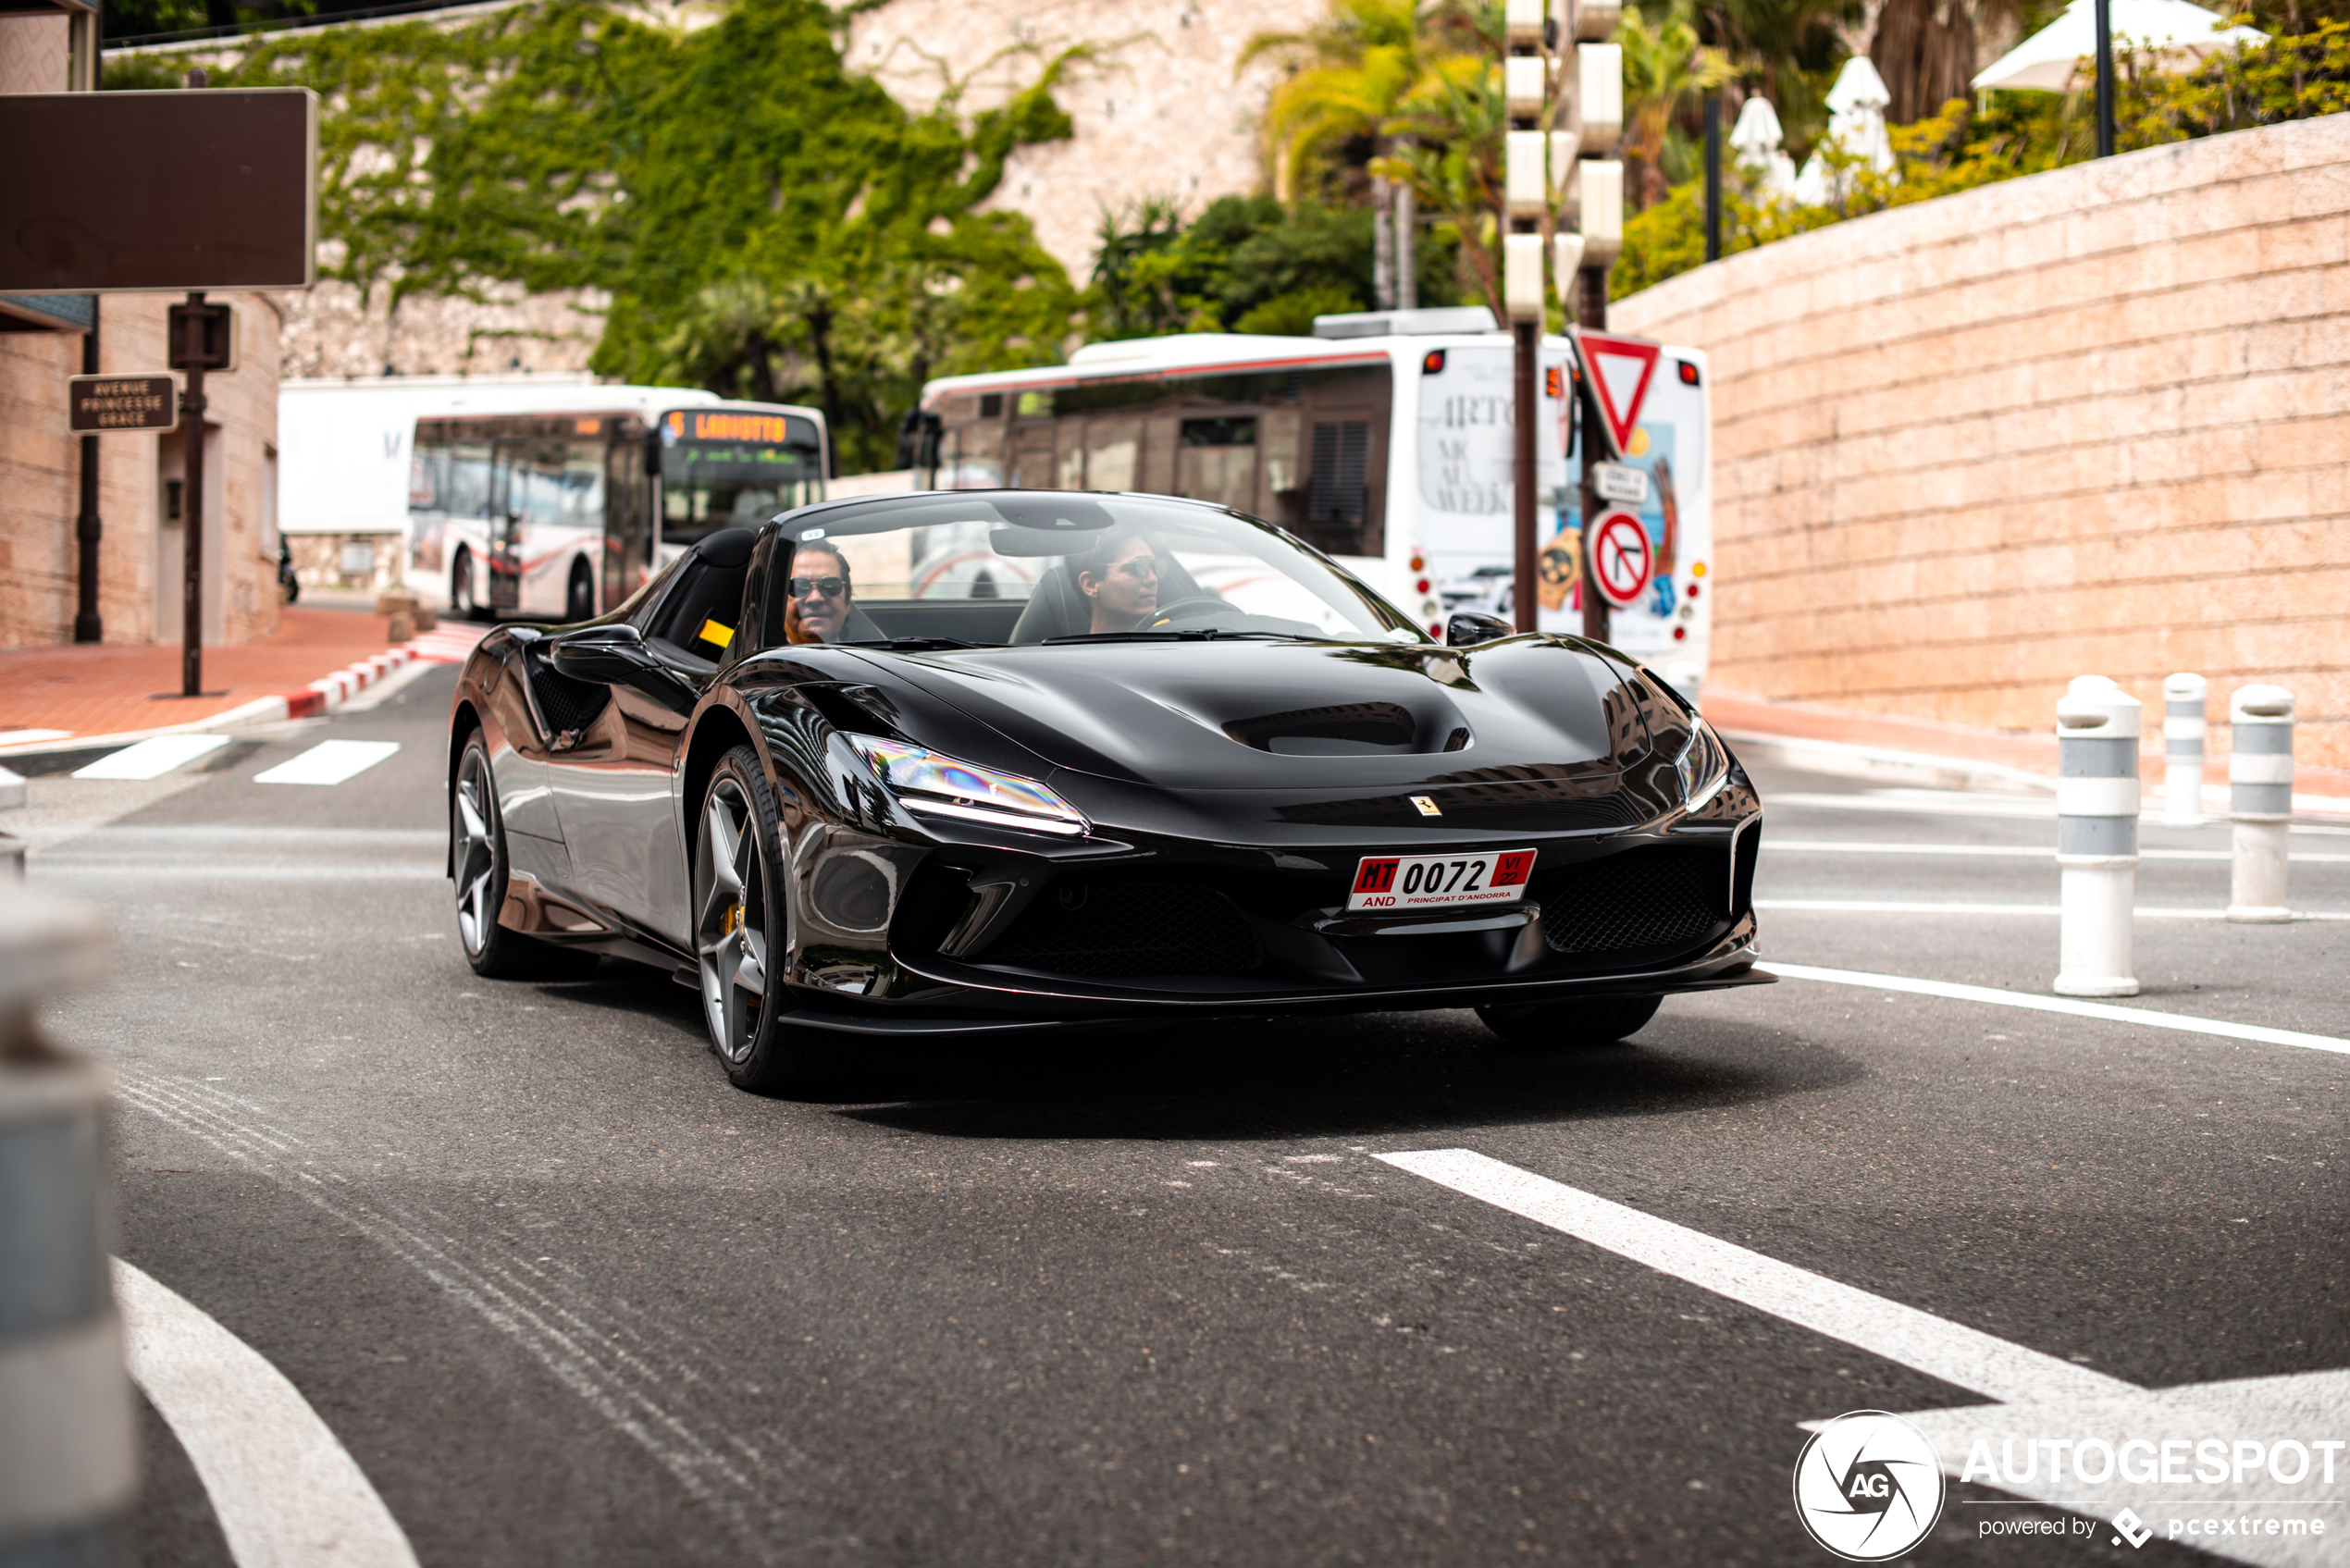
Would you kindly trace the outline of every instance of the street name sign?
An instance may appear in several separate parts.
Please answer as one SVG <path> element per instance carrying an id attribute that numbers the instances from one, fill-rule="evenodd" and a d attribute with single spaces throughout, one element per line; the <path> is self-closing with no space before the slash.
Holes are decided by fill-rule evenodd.
<path id="1" fill-rule="evenodd" d="M 1592 526 L 1588 575 L 1609 603 L 1619 609 L 1634 604 L 1650 584 L 1652 568 L 1651 547 L 1646 527 L 1634 513 L 1619 510 L 1602 513 Z"/>
<path id="2" fill-rule="evenodd" d="M 170 431 L 179 423 L 179 390 L 178 377 L 168 374 L 76 376 L 70 378 L 68 401 L 69 429 L 77 433 L 103 433 L 125 431 Z"/>

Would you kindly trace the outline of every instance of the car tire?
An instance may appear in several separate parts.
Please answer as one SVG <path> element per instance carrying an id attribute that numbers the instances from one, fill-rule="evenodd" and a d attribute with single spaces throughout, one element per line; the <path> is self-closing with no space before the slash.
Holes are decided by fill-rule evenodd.
<path id="1" fill-rule="evenodd" d="M 591 573 L 585 561 L 575 561 L 571 569 L 566 594 L 565 623 L 574 624 L 589 620 L 595 615 L 595 586 Z"/>
<path id="2" fill-rule="evenodd" d="M 1659 1011 L 1663 997 L 1650 996 L 1522 1004 L 1498 1004 L 1477 1007 L 1478 1018 L 1501 1039 L 1514 1045 L 1569 1050 L 1590 1049 L 1614 1043 L 1644 1028 Z"/>
<path id="3" fill-rule="evenodd" d="M 772 792 L 757 752 L 745 744 L 720 759 L 697 809 L 690 865 L 698 979 L 711 1045 L 734 1085 L 747 1091 L 787 1097 L 815 1097 L 834 1089 L 844 1077 L 847 1052 L 839 1037 L 782 1021 L 789 1008 L 784 975 L 789 962 L 792 909 L 782 866 L 780 824 Z"/>
<path id="4" fill-rule="evenodd" d="M 469 550 L 460 549 L 452 562 L 451 582 L 451 611 L 453 618 L 476 622 L 491 619 L 489 611 L 477 598 L 474 562 Z"/>
<path id="5" fill-rule="evenodd" d="M 451 868 L 455 888 L 461 949 L 474 971 L 484 978 L 583 979 L 594 972 L 598 961 L 595 954 L 550 946 L 498 924 L 497 915 L 505 898 L 509 870 L 508 849 L 484 733 L 475 727 L 466 737 L 451 790 Z"/>

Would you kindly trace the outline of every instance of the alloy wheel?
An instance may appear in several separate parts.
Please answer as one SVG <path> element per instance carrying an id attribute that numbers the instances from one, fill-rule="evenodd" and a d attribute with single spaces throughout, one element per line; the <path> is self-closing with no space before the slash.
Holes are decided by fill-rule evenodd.
<path id="1" fill-rule="evenodd" d="M 768 984 L 767 910 L 762 863 L 748 800 L 737 781 L 723 776 L 711 791 L 704 809 L 699 851 L 696 858 L 696 938 L 702 994 L 714 1048 L 729 1064 L 741 1064 L 754 1050 Z"/>
<path id="2" fill-rule="evenodd" d="M 478 957 L 489 940 L 496 918 L 498 858 L 494 826 L 496 809 L 487 759 L 478 747 L 468 747 L 464 756 L 452 798 L 452 859 L 461 939 L 469 957 Z"/>

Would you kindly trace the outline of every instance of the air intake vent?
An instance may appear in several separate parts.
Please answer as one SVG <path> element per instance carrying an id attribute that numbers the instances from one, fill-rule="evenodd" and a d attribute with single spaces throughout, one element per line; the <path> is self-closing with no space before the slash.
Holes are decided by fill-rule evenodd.
<path id="1" fill-rule="evenodd" d="M 1367 516 L 1367 475 L 1371 430 L 1367 421 L 1317 422 L 1312 428 L 1311 471 L 1306 521 L 1310 524 L 1360 526 Z"/>
<path id="2" fill-rule="evenodd" d="M 1719 907 L 1727 890 L 1726 858 L 1698 852 L 1664 849 L 1627 851 L 1539 879 L 1533 895 L 1541 905 L 1544 933 L 1551 948 L 1565 954 L 1595 954 L 1692 945 L 1707 937 L 1725 920 Z"/>
<path id="3" fill-rule="evenodd" d="M 1011 965 L 1082 978 L 1123 978 L 1159 975 L 1219 975 L 1246 973 L 1262 963 L 1262 947 L 1244 916 L 1227 895 L 1213 890 L 1183 884 L 1098 883 L 1065 880 L 1043 890 L 1016 921 L 978 957 L 980 962 Z"/>
<path id="4" fill-rule="evenodd" d="M 1260 750 L 1291 755 L 1333 755 L 1410 752 L 1415 742 L 1416 722 L 1409 710 L 1394 703 L 1372 702 L 1311 708 L 1228 722 L 1223 727 L 1230 738 Z"/>

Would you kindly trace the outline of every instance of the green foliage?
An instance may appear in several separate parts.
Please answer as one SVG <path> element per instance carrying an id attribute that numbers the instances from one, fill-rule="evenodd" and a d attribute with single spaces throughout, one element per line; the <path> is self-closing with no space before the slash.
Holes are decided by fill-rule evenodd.
<path id="1" fill-rule="evenodd" d="M 1082 53 L 1044 63 L 1035 83 L 997 108 L 966 117 L 956 83 L 928 114 L 913 115 L 841 61 L 834 13 L 817 0 L 738 0 L 712 25 L 690 31 L 653 24 L 614 0 L 541 0 L 443 28 L 418 19 L 362 30 L 321 29 L 257 37 L 214 85 L 307 84 L 322 93 L 321 271 L 392 304 L 417 294 L 479 297 L 495 286 L 608 291 L 611 302 L 591 366 L 603 375 L 823 405 L 847 469 L 890 463 L 897 419 L 932 374 L 1058 360 L 1076 326 L 1077 292 L 1020 215 L 979 212 L 1016 147 L 1071 134 L 1052 92 Z"/>
<path id="2" fill-rule="evenodd" d="M 1213 202 L 1186 226 L 1171 200 L 1150 200 L 1103 219 L 1088 309 L 1088 336 L 1099 340 L 1191 331 L 1305 332 L 1313 315 L 1370 309 L 1372 302 L 1372 215 L 1367 208 L 1330 208 L 1309 203 L 1288 208 L 1269 196 L 1231 197 Z M 1441 242 L 1422 244 L 1417 267 L 1424 302 L 1451 302 L 1451 253 Z"/>
<path id="3" fill-rule="evenodd" d="M 2091 93 L 2000 92 L 1981 113 L 1955 99 L 1931 118 L 1889 130 L 1897 167 L 1890 176 L 1861 167 L 1832 147 L 1822 149 L 1843 193 L 1835 203 L 1813 206 L 1764 199 L 1741 177 L 1725 178 L 1723 248 L 1725 255 L 1837 221 L 2087 160 L 2096 151 Z M 2217 53 L 2188 73 L 2164 72 L 2144 56 L 2121 57 L 2116 113 L 2118 150 L 2129 150 L 2350 109 L 2350 24 L 2325 19 L 2315 32 Z M 1691 180 L 1676 188 L 1665 201 L 1626 219 L 1625 249 L 1611 277 L 1611 297 L 1622 297 L 1703 263 L 1702 182 Z"/>

